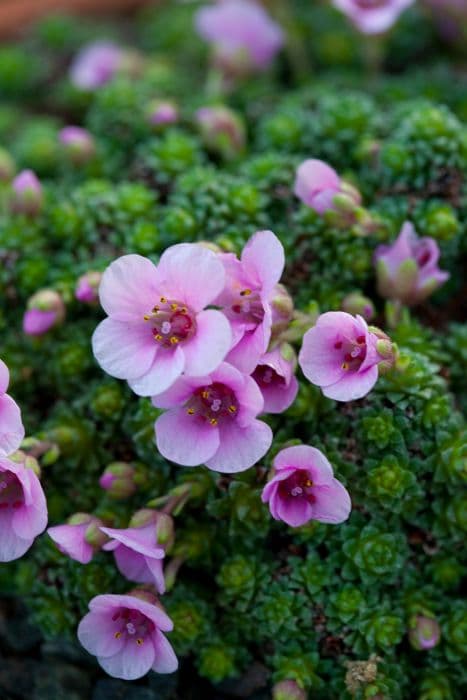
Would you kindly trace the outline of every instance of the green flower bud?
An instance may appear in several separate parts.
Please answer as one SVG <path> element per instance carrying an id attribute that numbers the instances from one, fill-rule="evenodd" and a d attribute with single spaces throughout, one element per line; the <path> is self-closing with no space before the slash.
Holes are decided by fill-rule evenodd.
<path id="1" fill-rule="evenodd" d="M 12 158 L 8 152 L 2 148 L 0 148 L 0 182 L 7 182 L 11 180 L 15 172 L 15 164 Z"/>
<path id="2" fill-rule="evenodd" d="M 371 320 L 374 317 L 375 311 L 373 303 L 370 299 L 359 292 L 354 292 L 349 294 L 343 299 L 341 307 L 343 311 L 353 315 L 360 315 L 367 321 Z"/>

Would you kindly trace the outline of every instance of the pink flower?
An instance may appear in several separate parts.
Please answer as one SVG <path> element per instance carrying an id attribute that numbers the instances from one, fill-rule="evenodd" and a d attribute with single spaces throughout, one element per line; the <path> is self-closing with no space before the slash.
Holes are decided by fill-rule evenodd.
<path id="1" fill-rule="evenodd" d="M 339 524 L 348 519 L 351 509 L 351 502 L 347 490 L 333 475 L 333 468 L 319 449 L 305 445 L 298 445 L 281 450 L 273 461 L 274 475 L 264 488 L 262 494 L 262 503 L 268 503 L 272 517 L 277 520 L 282 520 L 292 527 L 299 527 L 311 520 L 315 520 L 326 523 Z"/>
<path id="2" fill-rule="evenodd" d="M 91 304 L 91 305 L 97 303 L 99 296 L 99 286 L 103 275 L 100 272 L 92 271 L 87 273 L 86 273 L 79 278 L 77 284 L 75 291 L 75 295 L 76 299 L 84 303 Z"/>
<path id="3" fill-rule="evenodd" d="M 16 176 L 12 182 L 12 192 L 11 209 L 16 213 L 20 213 L 32 217 L 37 215 L 42 208 L 43 202 L 43 191 L 40 181 L 32 170 L 23 170 Z"/>
<path id="4" fill-rule="evenodd" d="M 67 524 L 60 525 L 48 528 L 47 533 L 56 544 L 59 550 L 66 555 L 82 564 L 86 564 L 91 561 L 96 551 L 99 550 L 107 539 L 100 531 L 101 520 L 95 516 L 85 513 L 77 513 L 70 517 Z"/>
<path id="5" fill-rule="evenodd" d="M 77 126 L 66 126 L 59 133 L 59 141 L 69 155 L 72 161 L 78 164 L 83 164 L 90 160 L 95 155 L 95 145 L 93 137 L 87 130 Z"/>
<path id="6" fill-rule="evenodd" d="M 333 201 L 335 195 L 339 194 L 341 190 L 341 180 L 337 173 L 331 167 L 321 160 L 313 159 L 307 159 L 297 169 L 294 187 L 294 193 L 303 203 L 312 208 L 319 214 L 323 214 L 328 210 L 334 208 Z"/>
<path id="7" fill-rule="evenodd" d="M 388 30 L 397 20 L 400 14 L 414 2 L 414 0 L 333 0 L 334 6 L 346 14 L 357 28 L 360 31 L 366 34 L 379 34 Z"/>
<path id="8" fill-rule="evenodd" d="M 415 305 L 424 300 L 449 278 L 449 273 L 438 268 L 439 249 L 435 240 L 429 237 L 419 238 L 416 233 L 413 225 L 409 222 L 405 222 L 397 239 L 390 246 L 382 245 L 377 248 L 374 256 L 378 281 L 378 291 L 383 297 L 399 301 L 404 304 Z"/>
<path id="9" fill-rule="evenodd" d="M 266 69 L 282 46 L 284 41 L 283 33 L 279 25 L 274 22 L 260 5 L 250 0 L 224 0 L 213 5 L 201 8 L 197 13 L 195 20 L 196 28 L 201 37 L 213 44 L 217 61 L 223 67 L 229 71 L 235 72 L 255 69 L 260 71 Z"/>
<path id="10" fill-rule="evenodd" d="M 173 629 L 173 623 L 164 611 L 158 606 L 132 595 L 119 595 L 105 594 L 93 598 L 89 605 L 90 612 L 81 620 L 78 629 L 78 638 L 83 647 L 90 653 L 96 656 L 100 665 L 109 675 L 126 680 L 134 680 L 143 676 L 151 669 L 159 673 L 172 673 L 177 669 L 178 663 L 172 647 L 162 633 Z"/>
<path id="11" fill-rule="evenodd" d="M 182 373 L 194 376 L 202 376 L 214 370 L 223 360 L 231 345 L 231 331 L 228 321 L 220 311 L 204 308 L 213 303 L 224 286 L 225 275 L 222 263 L 213 252 L 196 244 L 178 244 L 163 252 L 157 267 L 148 259 L 138 255 L 123 256 L 110 265 L 104 273 L 99 291 L 101 304 L 109 317 L 100 323 L 94 333 L 92 341 L 95 357 L 104 370 L 114 377 L 126 379 L 135 393 L 141 396 L 152 396 L 168 389 Z"/>
<path id="12" fill-rule="evenodd" d="M 157 545 L 156 525 L 152 524 L 138 528 L 115 529 L 105 527 L 101 527 L 102 532 L 112 539 L 102 548 L 107 551 L 113 551 L 118 570 L 128 579 L 139 583 L 150 583 L 156 586 L 159 593 L 164 593 L 165 587 L 162 565 L 162 560 L 165 555 L 164 549 Z"/>
<path id="13" fill-rule="evenodd" d="M 156 420 L 155 427 L 157 448 L 162 455 L 172 461 L 185 466 L 205 465 L 215 471 L 229 473 L 242 471 L 252 466 L 266 453 L 272 443 L 272 432 L 268 425 L 255 418 L 263 410 L 263 401 L 260 390 L 254 380 L 226 362 L 209 375 L 201 378 L 182 378 L 165 393 L 153 398 L 153 404 L 158 407 L 170 409 Z"/>
<path id="14" fill-rule="evenodd" d="M 276 286 L 281 276 L 285 263 L 283 246 L 275 235 L 270 231 L 261 231 L 254 234 L 242 251 L 241 261 L 232 254 L 221 254 L 218 258 L 222 260 L 226 274 L 226 284 L 215 303 L 223 308 L 224 313 L 230 321 L 234 338 L 233 347 L 226 359 L 248 375 L 254 370 L 260 358 L 267 350 L 271 336 L 272 316 L 271 303 L 276 295 Z"/>
<path id="15" fill-rule="evenodd" d="M 176 123 L 179 119 L 179 111 L 177 107 L 173 102 L 166 100 L 155 100 L 150 103 L 147 112 L 148 120 L 151 125 L 158 127 Z"/>
<path id="16" fill-rule="evenodd" d="M 370 331 L 364 319 L 360 316 L 354 317 L 344 312 L 328 312 L 319 316 L 315 326 L 308 330 L 303 339 L 303 343 L 299 356 L 299 364 L 304 374 L 311 383 L 321 387 L 325 396 L 340 401 L 348 401 L 361 398 L 371 390 L 378 378 L 378 364 L 386 358 L 377 351 L 377 345 L 382 347 L 377 335 Z M 387 344 L 388 340 L 380 342 Z"/>
<path id="17" fill-rule="evenodd" d="M 62 298 L 56 291 L 49 289 L 44 289 L 33 295 L 28 302 L 28 309 L 25 313 L 23 319 L 23 330 L 27 335 L 36 336 L 42 335 L 55 326 L 63 322 L 65 315 L 65 307 Z"/>
<path id="18" fill-rule="evenodd" d="M 441 634 L 440 627 L 436 619 L 422 615 L 417 615 L 412 617 L 409 623 L 409 640 L 412 646 L 418 650 L 428 650 L 434 648 L 439 642 Z"/>
<path id="19" fill-rule="evenodd" d="M 15 462 L 0 456 L 0 562 L 7 562 L 20 558 L 31 546 L 34 540 L 45 528 L 47 524 L 47 509 L 45 497 L 39 480 L 34 471 L 23 463 Z"/>
<path id="20" fill-rule="evenodd" d="M 0 457 L 7 456 L 16 451 L 24 438 L 25 432 L 22 422 L 20 409 L 14 400 L 6 393 L 9 383 L 9 370 L 4 362 L 0 359 Z"/>
<path id="21" fill-rule="evenodd" d="M 121 65 L 123 54 L 122 49 L 111 42 L 105 41 L 98 41 L 89 44 L 82 48 L 74 59 L 70 69 L 70 78 L 72 83 L 78 88 L 85 90 L 93 90 L 102 86 L 108 82 L 114 77 Z"/>
<path id="22" fill-rule="evenodd" d="M 265 413 L 283 413 L 294 401 L 298 391 L 298 382 L 294 375 L 294 371 L 296 364 L 296 359 L 290 345 L 284 348 L 278 347 L 262 356 L 252 376 L 258 385 L 263 396 Z"/>

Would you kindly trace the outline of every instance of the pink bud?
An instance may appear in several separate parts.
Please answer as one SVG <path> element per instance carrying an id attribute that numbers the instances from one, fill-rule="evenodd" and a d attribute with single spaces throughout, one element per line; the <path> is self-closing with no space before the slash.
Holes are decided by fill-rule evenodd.
<path id="1" fill-rule="evenodd" d="M 412 646 L 418 650 L 428 650 L 434 647 L 439 643 L 440 637 L 440 628 L 438 622 L 433 618 L 422 615 L 417 615 L 412 617 L 409 623 L 409 639 Z"/>
<path id="2" fill-rule="evenodd" d="M 65 306 L 59 293 L 51 289 L 45 289 L 39 291 L 31 297 L 28 303 L 28 308 L 23 317 L 23 330 L 27 335 L 38 336 L 42 335 L 52 328 L 62 323 L 65 317 Z"/>
<path id="3" fill-rule="evenodd" d="M 31 170 L 23 170 L 15 177 L 12 183 L 12 191 L 11 208 L 13 212 L 27 215 L 33 217 L 39 213 L 43 204 L 43 196 L 42 187 L 35 173 Z"/>
<path id="4" fill-rule="evenodd" d="M 100 283 L 103 275 L 100 272 L 92 271 L 87 273 L 86 273 L 79 278 L 77 284 L 75 291 L 75 296 L 78 301 L 92 305 L 97 303 L 99 298 L 98 293 Z"/>
<path id="5" fill-rule="evenodd" d="M 86 130 L 77 126 L 66 126 L 59 133 L 59 141 L 67 155 L 69 156 L 71 161 L 78 165 L 88 162 L 95 155 L 95 143 L 91 134 Z"/>
<path id="6" fill-rule="evenodd" d="M 293 680 L 284 680 L 274 684 L 272 691 L 272 700 L 307 700 L 307 693 Z"/>
<path id="7" fill-rule="evenodd" d="M 116 462 L 109 465 L 105 470 L 99 480 L 99 485 L 105 490 L 111 498 L 120 499 L 124 499 L 128 498 L 135 493 L 136 489 L 135 478 L 135 470 L 133 466 L 124 462 Z"/>
<path id="8" fill-rule="evenodd" d="M 152 126 L 159 127 L 176 123 L 179 119 L 179 112 L 177 106 L 172 101 L 158 100 L 154 100 L 148 105 L 147 116 L 148 121 Z"/>
<path id="9" fill-rule="evenodd" d="M 244 149 L 245 143 L 245 130 L 244 125 L 240 117 L 232 110 L 224 106 L 213 106 L 211 107 L 203 107 L 196 112 L 196 118 L 200 131 L 202 137 L 207 147 L 212 150 L 219 153 L 226 158 L 232 158 L 239 154 Z"/>

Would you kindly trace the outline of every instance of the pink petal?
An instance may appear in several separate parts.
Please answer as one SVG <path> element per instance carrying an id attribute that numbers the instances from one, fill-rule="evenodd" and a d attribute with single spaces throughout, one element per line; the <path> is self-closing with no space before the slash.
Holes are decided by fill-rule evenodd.
<path id="1" fill-rule="evenodd" d="M 267 349 L 271 334 L 271 317 L 269 309 L 262 323 L 258 325 L 256 329 L 252 331 L 246 331 L 237 344 L 230 351 L 227 356 L 226 361 L 233 365 L 246 374 L 252 373 L 257 365 L 261 357 Z"/>
<path id="2" fill-rule="evenodd" d="M 125 642 L 124 636 L 116 638 L 115 633 L 119 631 L 120 625 L 119 621 L 112 620 L 113 609 L 106 608 L 103 610 L 90 612 L 82 619 L 78 627 L 77 633 L 80 643 L 89 653 L 99 657 L 109 657 L 114 655 L 123 649 Z"/>
<path id="3" fill-rule="evenodd" d="M 130 580 L 140 583 L 153 583 L 153 578 L 148 568 L 146 558 L 145 556 L 121 544 L 121 545 L 114 550 L 114 555 L 117 567 L 124 576 Z"/>
<path id="4" fill-rule="evenodd" d="M 206 310 L 197 314 L 196 318 L 197 328 L 196 333 L 193 338 L 182 347 L 185 358 L 185 374 L 192 376 L 206 375 L 215 370 L 224 359 L 231 345 L 232 335 L 229 321 L 220 311 L 212 310 Z"/>
<path id="5" fill-rule="evenodd" d="M 160 559 L 147 558 L 146 560 L 148 569 L 152 577 L 152 582 L 155 586 L 159 594 L 164 594 L 165 590 L 165 580 L 163 572 L 163 565 Z"/>
<path id="6" fill-rule="evenodd" d="M 152 404 L 158 408 L 173 408 L 182 405 L 192 396 L 194 389 L 213 383 L 209 377 L 203 377 L 189 378 L 182 376 L 174 382 L 169 389 L 152 397 Z"/>
<path id="7" fill-rule="evenodd" d="M 157 354 L 151 367 L 141 376 L 128 382 L 133 391 L 140 396 L 152 396 L 168 389 L 180 376 L 184 368 L 185 359 L 182 349 L 178 346 L 174 350 L 166 348 L 161 348 Z"/>
<path id="8" fill-rule="evenodd" d="M 82 564 L 86 564 L 90 562 L 93 556 L 94 551 L 92 546 L 85 541 L 84 536 L 89 523 L 85 523 L 81 525 L 61 525 L 48 528 L 47 533 L 63 553 Z"/>
<path id="9" fill-rule="evenodd" d="M 223 473 L 232 473 L 244 471 L 255 464 L 258 460 L 262 458 L 269 449 L 272 442 L 272 431 L 268 425 L 258 420 L 254 420 L 248 427 L 240 428 L 235 422 L 225 423 L 219 427 L 220 439 L 220 445 L 214 456 L 204 462 L 209 469 Z"/>
<path id="10" fill-rule="evenodd" d="M 327 485 L 318 487 L 312 491 L 316 499 L 312 507 L 312 518 L 321 522 L 336 524 L 341 523 L 348 519 L 351 511 L 351 501 L 348 493 L 344 486 L 337 480 L 333 479 L 331 483 Z"/>
<path id="11" fill-rule="evenodd" d="M 164 635 L 158 630 L 156 630 L 152 635 L 155 653 L 155 660 L 152 667 L 153 670 L 158 673 L 171 673 L 178 669 L 178 661 L 172 647 Z"/>
<path id="12" fill-rule="evenodd" d="M 7 366 L 0 358 L 0 394 L 4 394 L 7 390 L 9 385 L 9 371 Z"/>
<path id="13" fill-rule="evenodd" d="M 95 358 L 102 368 L 111 376 L 122 379 L 135 379 L 145 374 L 152 365 L 158 349 L 150 330 L 144 323 L 128 323 L 110 318 L 106 318 L 97 326 L 92 337 L 92 345 Z"/>
<path id="14" fill-rule="evenodd" d="M 161 257 L 157 270 L 163 279 L 162 284 L 165 296 L 186 304 L 194 311 L 200 311 L 213 302 L 222 290 L 225 282 L 225 272 L 222 263 L 212 251 L 197 244 L 177 244 L 166 250 Z"/>
<path id="15" fill-rule="evenodd" d="M 285 263 L 285 258 L 283 246 L 275 234 L 270 230 L 256 232 L 250 239 L 242 251 L 241 260 L 247 274 L 262 291 L 266 295 L 270 292 L 279 281 L 283 271 Z"/>
<path id="16" fill-rule="evenodd" d="M 20 409 L 14 400 L 9 396 L 5 394 L 0 396 L 0 455 L 8 455 L 19 449 L 21 443 L 24 438 L 25 432 L 22 422 Z"/>
<path id="17" fill-rule="evenodd" d="M 323 190 L 330 190 L 336 192 L 340 189 L 341 181 L 335 170 L 326 163 L 320 160 L 314 159 L 307 159 L 297 168 L 296 179 L 294 185 L 294 194 L 306 204 L 310 206 L 314 207 L 313 200 L 317 194 Z"/>
<path id="18" fill-rule="evenodd" d="M 283 498 L 277 493 L 274 497 L 274 504 L 270 503 L 274 509 L 278 518 L 292 527 L 299 527 L 307 523 L 312 517 L 313 509 L 309 502 L 304 498 L 297 497 Z"/>
<path id="19" fill-rule="evenodd" d="M 264 413 L 274 413 L 278 414 L 283 412 L 289 408 L 295 400 L 297 395 L 299 386 L 296 378 L 292 377 L 289 384 L 287 386 L 272 383 L 269 387 L 262 386 L 260 387 L 264 400 Z"/>
<path id="20" fill-rule="evenodd" d="M 155 626 L 164 631 L 171 631 L 173 628 L 173 623 L 165 612 L 159 605 L 154 605 L 131 595 L 104 594 L 94 597 L 89 604 L 90 611 L 109 610 L 109 608 L 125 607 L 131 609 L 137 610 L 154 622 Z"/>
<path id="21" fill-rule="evenodd" d="M 278 473 L 292 466 L 297 468 L 309 470 L 312 475 L 312 481 L 317 484 L 329 484 L 333 477 L 333 470 L 331 465 L 322 452 L 316 448 L 306 445 L 296 445 L 282 450 L 276 455 L 273 464 Z"/>
<path id="22" fill-rule="evenodd" d="M 49 330 L 54 325 L 57 315 L 56 311 L 44 311 L 37 309 L 30 309 L 25 312 L 23 319 L 23 330 L 26 334 L 34 336 L 37 335 L 41 335 Z"/>
<path id="23" fill-rule="evenodd" d="M 132 254 L 123 256 L 114 261 L 104 272 L 99 288 L 99 296 L 101 304 L 107 314 L 117 320 L 124 321 L 142 321 L 145 314 L 149 312 L 158 301 L 162 293 L 159 288 L 160 279 L 157 268 L 149 259 L 139 255 Z"/>
<path id="24" fill-rule="evenodd" d="M 205 463 L 215 454 L 219 446 L 219 431 L 217 427 L 211 425 L 199 417 L 191 416 L 186 413 L 186 408 L 172 409 L 160 416 L 155 423 L 156 443 L 159 451 L 167 460 L 186 466 L 195 466 Z"/>
<path id="25" fill-rule="evenodd" d="M 11 514 L 1 508 L 0 513 L 0 563 L 6 563 L 18 559 L 24 555 L 26 551 L 30 548 L 34 540 L 33 536 L 26 539 L 19 537 L 13 528 L 12 523 Z"/>
<path id="26" fill-rule="evenodd" d="M 144 640 L 143 644 L 138 645 L 136 640 L 128 636 L 124 648 L 114 655 L 109 657 L 97 657 L 101 666 L 107 673 L 113 677 L 125 680 L 135 680 L 144 676 L 150 669 L 155 659 L 155 650 L 151 639 L 148 635 Z"/>
<path id="27" fill-rule="evenodd" d="M 148 557 L 160 559 L 164 558 L 165 552 L 161 547 L 157 546 L 156 537 L 156 531 L 155 524 L 143 527 L 135 528 L 117 529 L 104 527 L 100 527 L 100 530 L 112 538 L 135 551 Z"/>
<path id="28" fill-rule="evenodd" d="M 346 376 L 337 382 L 322 388 L 322 392 L 327 397 L 339 401 L 349 401 L 359 399 L 368 394 L 375 384 L 378 378 L 378 370 L 377 365 L 375 365 L 364 372 L 347 372 Z"/>
<path id="29" fill-rule="evenodd" d="M 249 376 L 245 375 L 243 387 L 236 392 L 236 397 L 239 403 L 239 409 L 236 418 L 237 423 L 241 428 L 248 426 L 257 415 L 262 412 L 264 404 L 263 396 L 256 382 Z"/>
<path id="30" fill-rule="evenodd" d="M 23 468 L 17 472 L 17 476 L 23 486 L 25 504 L 14 513 L 12 523 L 15 531 L 17 535 L 23 538 L 35 537 L 44 531 L 47 525 L 48 514 L 45 496 L 42 487 L 38 478 L 32 470 L 27 468 Z"/>

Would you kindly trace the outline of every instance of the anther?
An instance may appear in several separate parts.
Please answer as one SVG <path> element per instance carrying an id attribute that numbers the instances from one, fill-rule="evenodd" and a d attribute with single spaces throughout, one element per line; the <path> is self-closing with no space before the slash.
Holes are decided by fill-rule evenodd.
<path id="1" fill-rule="evenodd" d="M 304 483 L 304 484 L 306 487 L 310 487 L 314 484 L 313 483 L 310 479 L 307 479 Z"/>
<path id="2" fill-rule="evenodd" d="M 210 424 L 214 426 L 216 426 L 218 422 L 216 418 L 211 418 L 210 420 Z"/>
<path id="3" fill-rule="evenodd" d="M 171 303 L 170 306 L 171 310 L 176 311 L 178 307 L 178 304 L 176 303 Z"/>
<path id="4" fill-rule="evenodd" d="M 187 414 L 190 415 L 194 415 L 195 413 L 195 409 L 193 408 L 188 408 L 187 410 Z"/>
<path id="5" fill-rule="evenodd" d="M 343 364 L 342 362 L 341 368 L 344 370 L 348 370 L 349 368 L 349 367 L 348 363 L 344 362 Z"/>
<path id="6" fill-rule="evenodd" d="M 145 321 L 149 321 L 151 317 L 151 315 L 147 314 L 145 314 L 143 318 L 144 318 Z"/>
<path id="7" fill-rule="evenodd" d="M 173 336 L 170 339 L 170 343 L 174 345 L 179 343 L 179 339 L 177 337 Z"/>
<path id="8" fill-rule="evenodd" d="M 207 399 L 209 398 L 209 391 L 205 390 L 201 393 L 202 398 Z"/>
<path id="9" fill-rule="evenodd" d="M 160 341 L 163 340 L 163 336 L 159 334 L 157 334 L 154 336 L 156 341 Z"/>
<path id="10" fill-rule="evenodd" d="M 122 632 L 121 631 L 117 631 L 114 635 L 115 638 L 118 639 L 122 636 Z"/>
<path id="11" fill-rule="evenodd" d="M 160 296 L 160 302 L 164 304 L 167 303 L 167 299 L 166 298 L 162 296 L 161 298 Z"/>
<path id="12" fill-rule="evenodd" d="M 252 293 L 250 289 L 245 289 L 240 292 L 240 296 L 248 296 Z"/>
<path id="13" fill-rule="evenodd" d="M 142 638 L 138 638 L 137 640 L 136 638 L 136 643 L 139 647 L 140 646 L 142 645 L 144 640 Z"/>
<path id="14" fill-rule="evenodd" d="M 232 405 L 231 404 L 228 408 L 229 412 L 231 413 L 235 413 L 237 409 L 236 410 L 236 406 Z"/>

